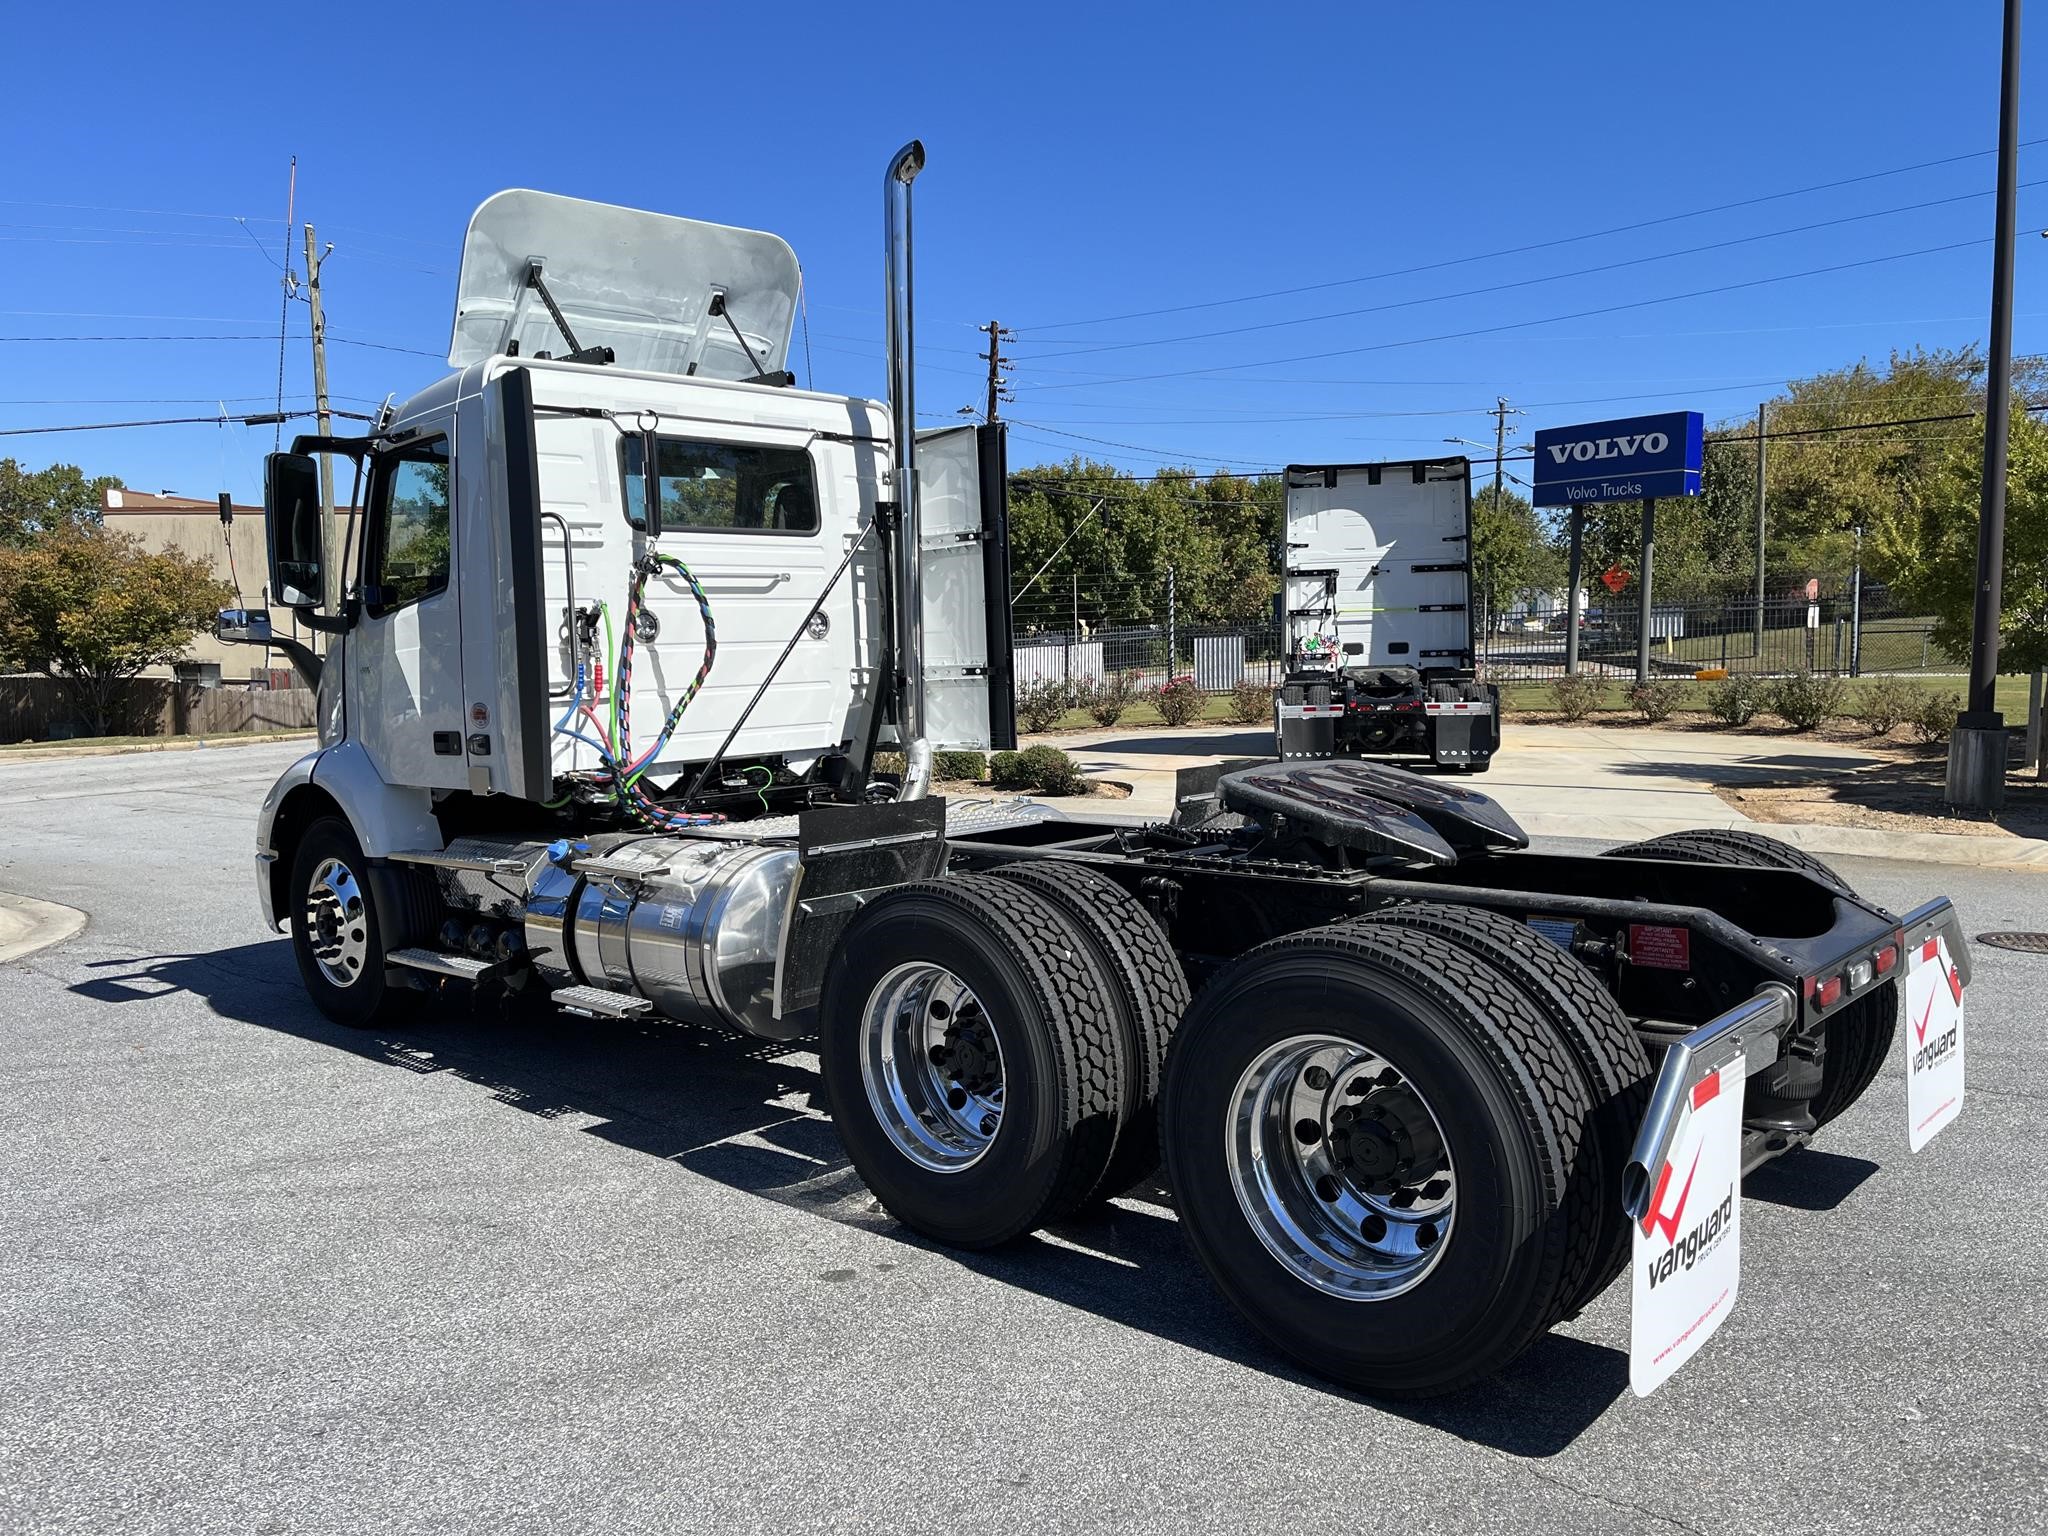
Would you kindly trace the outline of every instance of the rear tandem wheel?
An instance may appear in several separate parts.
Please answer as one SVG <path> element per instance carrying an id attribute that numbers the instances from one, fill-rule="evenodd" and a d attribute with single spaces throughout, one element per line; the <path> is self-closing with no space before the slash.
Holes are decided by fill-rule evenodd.
<path id="1" fill-rule="evenodd" d="M 1253 950 L 1224 968 L 1199 995 L 1175 1038 L 1162 1106 L 1166 1158 L 1184 1231 L 1219 1290 L 1272 1342 L 1309 1369 L 1368 1392 L 1405 1397 L 1444 1392 L 1499 1371 L 1552 1322 L 1571 1283 L 1572 1217 L 1566 1198 L 1585 1132 L 1586 1099 L 1576 1066 L 1538 1010 L 1506 974 L 1470 950 L 1430 934 L 1356 922 L 1289 935 Z"/>

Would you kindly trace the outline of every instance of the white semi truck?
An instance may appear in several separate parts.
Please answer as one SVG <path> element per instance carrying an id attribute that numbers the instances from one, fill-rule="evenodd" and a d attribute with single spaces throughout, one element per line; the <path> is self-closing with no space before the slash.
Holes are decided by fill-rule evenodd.
<path id="1" fill-rule="evenodd" d="M 1284 760 L 1346 756 L 1424 759 L 1454 772 L 1484 773 L 1499 745 L 1499 690 L 1478 680 L 1471 577 L 1470 465 L 1465 458 L 1384 463 L 1289 466 L 1285 472 L 1283 591 L 1285 670 L 1276 698 L 1276 750 Z"/>
<path id="2" fill-rule="evenodd" d="M 1537 853 L 1498 805 L 1461 787 L 1358 761 L 1278 762 L 1187 772 L 1165 823 L 1081 823 L 1031 801 L 950 804 L 929 794 L 933 749 L 1006 745 L 1011 736 L 1002 435 L 986 428 L 914 433 L 909 192 L 925 156 L 910 144 L 887 167 L 889 404 L 797 389 L 783 367 L 799 293 L 795 258 L 775 236 L 516 191 L 478 209 L 464 249 L 448 375 L 352 438 L 303 438 L 266 465 L 272 598 L 330 636 L 325 663 L 299 652 L 319 691 L 319 743 L 267 795 L 256 832 L 256 886 L 266 924 L 288 929 L 306 989 L 331 1019 L 373 1028 L 451 988 L 522 997 L 588 1020 L 649 1015 L 816 1043 L 826 1097 L 852 1164 L 890 1213 L 934 1241 L 977 1249 L 1130 1191 L 1164 1159 L 1193 1248 L 1224 1294 L 1278 1346 L 1314 1370 L 1380 1394 L 1436 1393 L 1487 1375 L 1605 1288 L 1672 1216 L 1657 1172 L 1685 1153 L 1704 1083 L 1738 1074 L 1726 1154 L 1746 1168 L 1799 1147 L 1872 1084 L 1894 1035 L 1901 956 L 1945 944 L 1959 999 L 1968 961 L 1946 900 L 1898 917 L 1856 897 L 1814 860 L 1766 839 L 1702 831 L 1591 857 Z M 361 484 L 362 538 L 337 556 L 322 544 L 316 453 L 349 460 Z M 277 644 L 267 610 L 223 614 L 223 637 Z M 343 596 L 322 606 L 332 558 Z"/>

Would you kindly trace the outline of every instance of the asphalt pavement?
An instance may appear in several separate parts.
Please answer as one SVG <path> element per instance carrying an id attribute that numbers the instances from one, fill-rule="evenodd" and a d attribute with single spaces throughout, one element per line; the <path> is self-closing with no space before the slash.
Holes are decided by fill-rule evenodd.
<path id="1" fill-rule="evenodd" d="M 2048 1204 L 2038 1194 L 2048 1078 L 2048 959 L 1976 947 L 1966 1111 L 1917 1158 L 1907 1154 L 1898 1050 L 1875 1090 L 1807 1150 L 1748 1181 L 1740 1304 L 1704 1352 L 1648 1401 L 1627 1391 L 1625 1282 L 1491 1383 L 1446 1401 L 1389 1408 L 1313 1380 L 1276 1357 L 1215 1297 L 1182 1243 L 1163 1190 L 995 1255 L 958 1256 L 910 1238 L 871 1205 L 818 1111 L 815 1060 L 803 1052 L 675 1027 L 439 1011 L 390 1034 L 339 1030 L 306 1003 L 285 942 L 259 926 L 250 864 L 254 808 L 295 745 L 0 765 L 0 889 L 84 910 L 84 932 L 0 970 L 0 1530 L 43 1533 L 1015 1530 L 1925 1532 L 2048 1529 L 2048 1442 L 2040 1369 L 2048 1354 Z M 1947 889 L 1970 930 L 2048 928 L 2048 875 L 1840 859 L 1843 873 L 1894 909 Z"/>

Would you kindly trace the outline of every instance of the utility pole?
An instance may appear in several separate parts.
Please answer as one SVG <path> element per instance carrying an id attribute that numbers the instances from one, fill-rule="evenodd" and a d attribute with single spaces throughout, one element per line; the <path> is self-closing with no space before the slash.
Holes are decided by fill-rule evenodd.
<path id="1" fill-rule="evenodd" d="M 2002 806 L 2007 752 L 2003 719 L 1995 704 L 2001 607 L 2009 433 L 2013 267 L 2016 226 L 2021 0 L 2005 0 L 2002 43 L 1999 157 L 1983 470 L 1969 696 L 1951 739 L 1947 770 L 1947 801 L 1956 809 L 1993 813 Z"/>
<path id="2" fill-rule="evenodd" d="M 1511 415 L 1524 413 L 1520 410 L 1510 407 L 1505 396 L 1498 396 L 1493 413 L 1496 417 L 1493 487 L 1494 495 L 1494 507 L 1497 515 L 1503 493 L 1505 438 L 1509 429 L 1506 418 Z"/>
<path id="3" fill-rule="evenodd" d="M 316 255 L 315 226 L 309 221 L 304 227 L 317 428 L 322 436 L 332 435 L 332 421 L 327 382 L 321 272 L 326 256 L 333 248 L 331 243 Z M 319 454 L 322 507 L 322 535 L 325 599 L 328 612 L 339 612 L 340 578 L 331 454 Z"/>
<path id="4" fill-rule="evenodd" d="M 1764 634 L 1766 507 L 1766 403 L 1759 403 L 1757 410 L 1757 449 L 1755 495 L 1756 541 L 1755 593 L 1756 605 L 1754 624 L 1753 656 L 1760 658 L 1763 647 Z"/>
<path id="5" fill-rule="evenodd" d="M 989 336 L 989 350 L 981 355 L 988 365 L 986 400 L 983 415 L 984 423 L 992 425 L 998 420 L 998 408 L 1001 403 L 1013 403 L 1013 396 L 1009 393 L 1006 376 L 1013 360 L 1001 353 L 1001 343 L 1014 340 L 1014 333 L 993 320 L 977 328 Z"/>

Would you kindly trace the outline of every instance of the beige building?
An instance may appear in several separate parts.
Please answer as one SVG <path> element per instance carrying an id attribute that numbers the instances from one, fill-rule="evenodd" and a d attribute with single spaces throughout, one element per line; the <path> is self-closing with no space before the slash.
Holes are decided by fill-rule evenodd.
<path id="1" fill-rule="evenodd" d="M 261 608 L 269 601 L 264 509 L 259 506 L 234 505 L 231 524 L 222 524 L 218 499 L 209 500 L 115 488 L 105 491 L 101 515 L 108 530 L 136 537 L 149 552 L 175 551 L 205 561 L 216 577 L 237 590 L 245 607 Z M 275 687 L 296 686 L 284 657 L 249 646 L 221 644 L 207 632 L 195 637 L 184 658 L 171 666 L 151 669 L 145 676 L 171 677 L 207 685 L 262 683 Z M 304 629 L 286 609 L 271 610 L 279 633 L 306 641 L 317 651 L 324 651 L 324 638 Z M 345 510 L 338 517 L 340 535 L 346 537 L 354 514 Z"/>

